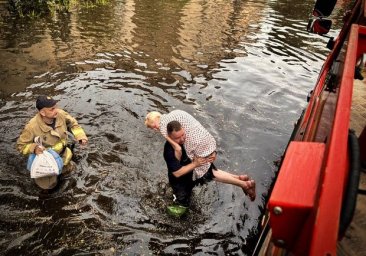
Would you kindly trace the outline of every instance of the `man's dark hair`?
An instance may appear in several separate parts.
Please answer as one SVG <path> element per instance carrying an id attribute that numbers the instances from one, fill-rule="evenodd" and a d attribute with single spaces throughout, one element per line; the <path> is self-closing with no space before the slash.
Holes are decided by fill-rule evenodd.
<path id="1" fill-rule="evenodd" d="M 176 132 L 181 130 L 182 128 L 181 124 L 177 121 L 172 121 L 168 123 L 167 126 L 167 132 L 169 135 L 173 132 Z"/>

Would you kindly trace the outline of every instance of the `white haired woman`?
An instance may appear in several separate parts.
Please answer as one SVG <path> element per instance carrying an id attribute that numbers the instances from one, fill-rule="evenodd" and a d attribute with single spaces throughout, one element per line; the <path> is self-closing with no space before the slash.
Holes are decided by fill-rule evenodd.
<path id="1" fill-rule="evenodd" d="M 145 124 L 147 127 L 160 132 L 169 142 L 174 147 L 176 159 L 180 159 L 181 155 L 181 146 L 183 144 L 188 156 L 192 160 L 197 157 L 202 158 L 206 158 L 207 162 L 200 166 L 196 167 L 193 171 L 193 179 L 198 181 L 203 180 L 205 181 L 213 179 L 217 181 L 234 185 L 241 187 L 246 195 L 248 195 L 251 200 L 254 201 L 256 196 L 255 189 L 255 182 L 246 175 L 236 175 L 217 169 L 212 163 L 216 158 L 216 142 L 212 135 L 192 116 L 187 112 L 180 110 L 174 110 L 167 114 L 162 114 L 155 111 L 148 113 L 145 120 Z M 167 125 L 173 121 L 177 121 L 182 127 L 173 128 L 173 131 L 167 132 Z"/>

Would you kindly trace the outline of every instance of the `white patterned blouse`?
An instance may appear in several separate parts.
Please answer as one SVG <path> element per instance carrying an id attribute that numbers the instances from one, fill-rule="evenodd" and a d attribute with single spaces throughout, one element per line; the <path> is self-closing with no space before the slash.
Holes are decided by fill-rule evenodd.
<path id="1" fill-rule="evenodd" d="M 185 131 L 186 136 L 186 140 L 184 144 L 188 157 L 193 160 L 194 156 L 203 157 L 207 157 L 216 150 L 216 142 L 213 136 L 192 116 L 186 112 L 181 110 L 174 110 L 167 114 L 162 114 L 160 120 L 160 130 L 161 134 L 165 137 L 167 136 L 167 124 L 172 121 L 177 121 L 181 124 Z M 193 178 L 197 179 L 203 176 L 208 170 L 210 166 L 210 162 L 206 164 L 195 168 Z"/>

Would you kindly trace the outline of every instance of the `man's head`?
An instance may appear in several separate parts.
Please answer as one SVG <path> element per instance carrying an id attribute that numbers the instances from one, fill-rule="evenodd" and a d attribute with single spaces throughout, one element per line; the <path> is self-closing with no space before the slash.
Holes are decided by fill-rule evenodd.
<path id="1" fill-rule="evenodd" d="M 56 118 L 58 111 L 56 106 L 57 102 L 57 101 L 52 98 L 48 96 L 39 96 L 36 101 L 36 107 L 41 115 L 43 117 L 51 119 Z"/>
<path id="2" fill-rule="evenodd" d="M 149 128 L 155 130 L 159 130 L 160 128 L 160 121 L 161 113 L 157 112 L 158 111 L 153 111 L 148 113 L 145 119 L 145 125 Z"/>
<path id="3" fill-rule="evenodd" d="M 169 137 L 175 142 L 181 145 L 185 143 L 186 137 L 185 131 L 184 129 L 178 121 L 172 121 L 168 123 L 167 128 L 167 132 Z"/>

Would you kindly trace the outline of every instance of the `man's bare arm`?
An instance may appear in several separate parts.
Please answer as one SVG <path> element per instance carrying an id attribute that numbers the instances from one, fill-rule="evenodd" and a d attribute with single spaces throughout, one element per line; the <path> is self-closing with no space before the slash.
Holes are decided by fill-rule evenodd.
<path id="1" fill-rule="evenodd" d="M 208 162 L 207 159 L 203 158 L 196 157 L 190 164 L 189 164 L 182 167 L 178 170 L 174 172 L 173 173 L 174 176 L 178 178 L 192 171 L 197 167 L 202 165 Z"/>

